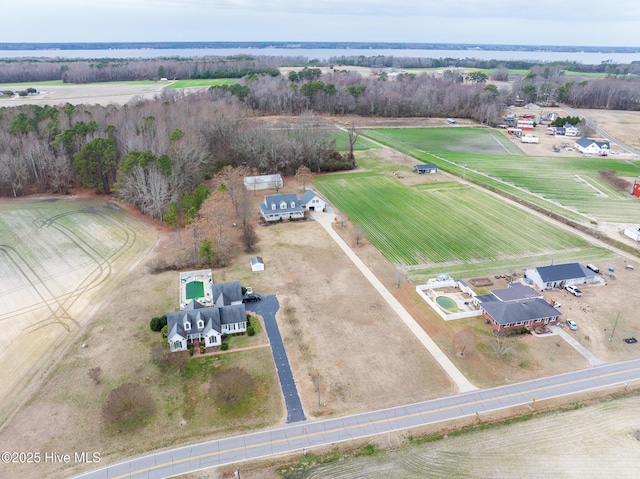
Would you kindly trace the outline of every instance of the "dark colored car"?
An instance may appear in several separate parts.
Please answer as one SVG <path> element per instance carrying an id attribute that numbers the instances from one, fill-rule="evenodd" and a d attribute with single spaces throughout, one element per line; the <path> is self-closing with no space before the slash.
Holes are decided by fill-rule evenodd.
<path id="1" fill-rule="evenodd" d="M 251 293 L 253 294 L 248 294 L 243 297 L 243 302 L 252 302 L 259 301 L 262 299 L 260 295 L 259 294 Z"/>

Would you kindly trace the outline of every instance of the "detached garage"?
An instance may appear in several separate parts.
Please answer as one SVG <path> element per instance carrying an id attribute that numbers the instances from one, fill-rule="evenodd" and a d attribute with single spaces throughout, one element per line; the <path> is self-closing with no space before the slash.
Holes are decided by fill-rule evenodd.
<path id="1" fill-rule="evenodd" d="M 253 272 L 257 272 L 264 271 L 264 262 L 262 258 L 258 256 L 253 256 L 250 261 L 251 267 Z"/>

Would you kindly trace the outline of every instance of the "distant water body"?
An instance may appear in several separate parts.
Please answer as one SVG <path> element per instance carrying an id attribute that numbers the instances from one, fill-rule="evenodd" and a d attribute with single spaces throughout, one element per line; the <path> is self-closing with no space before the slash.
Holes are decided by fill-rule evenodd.
<path id="1" fill-rule="evenodd" d="M 640 51 L 623 53 L 615 52 L 571 51 L 567 52 L 551 51 L 497 50 L 466 49 L 462 50 L 402 49 L 382 49 L 376 48 L 366 49 L 326 48 L 220 48 L 120 49 L 62 50 L 0 50 L 0 58 L 57 58 L 61 59 L 140 58 L 146 59 L 164 57 L 176 57 L 195 58 L 209 56 L 228 56 L 239 55 L 301 57 L 311 60 L 315 59 L 323 61 L 338 57 L 364 56 L 368 57 L 379 56 L 464 59 L 471 58 L 482 60 L 523 61 L 540 62 L 571 61 L 588 65 L 596 65 L 606 61 L 622 64 L 640 61 Z"/>

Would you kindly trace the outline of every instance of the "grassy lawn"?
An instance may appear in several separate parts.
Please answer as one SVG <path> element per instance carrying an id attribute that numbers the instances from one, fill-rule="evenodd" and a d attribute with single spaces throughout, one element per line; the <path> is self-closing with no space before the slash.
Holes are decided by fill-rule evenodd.
<path id="1" fill-rule="evenodd" d="M 336 137 L 336 149 L 339 151 L 348 151 L 349 147 L 349 143 L 348 136 L 347 132 L 339 130 Z M 354 146 L 354 151 L 362 151 L 379 147 L 374 143 L 368 140 L 362 136 L 359 136 Z"/>
<path id="2" fill-rule="evenodd" d="M 602 256 L 603 252 L 591 248 L 587 242 L 519 208 L 506 204 L 500 199 L 469 186 L 443 183 L 436 187 L 408 187 L 394 179 L 373 172 L 334 175 L 316 179 L 316 187 L 355 223 L 361 225 L 367 237 L 392 263 L 405 265 L 415 278 L 438 271 L 454 269 L 458 272 L 494 269 L 501 261 L 506 265 L 537 262 L 542 258 L 573 258 L 575 254 Z"/>

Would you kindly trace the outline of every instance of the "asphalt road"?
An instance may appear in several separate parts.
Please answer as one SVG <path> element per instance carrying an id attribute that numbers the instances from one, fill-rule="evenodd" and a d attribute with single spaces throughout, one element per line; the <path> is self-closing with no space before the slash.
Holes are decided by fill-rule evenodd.
<path id="1" fill-rule="evenodd" d="M 350 416 L 314 422 L 303 422 L 270 430 L 222 439 L 147 455 L 79 475 L 74 479 L 158 479 L 223 465 L 238 466 L 244 461 L 367 437 L 475 415 L 482 420 L 482 414 L 515 406 L 528 405 L 534 409 L 536 402 L 617 385 L 623 390 L 627 385 L 640 380 L 640 359 L 622 363 L 606 364 L 575 372 L 489 389 L 472 391 L 449 397 Z"/>
<path id="2" fill-rule="evenodd" d="M 246 309 L 255 313 L 263 317 L 266 330 L 269 340 L 285 402 L 287 413 L 287 423 L 292 423 L 302 421 L 306 419 L 297 390 L 279 329 L 276 320 L 275 316 L 280 307 L 276 295 L 268 295 L 262 296 L 262 300 L 257 302 L 246 303 Z"/>

